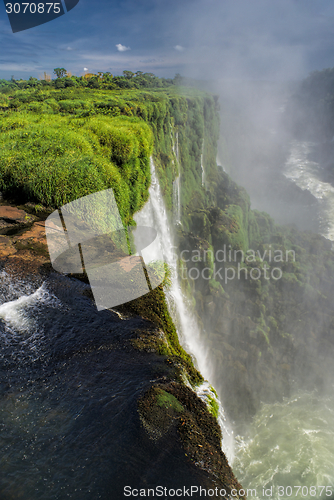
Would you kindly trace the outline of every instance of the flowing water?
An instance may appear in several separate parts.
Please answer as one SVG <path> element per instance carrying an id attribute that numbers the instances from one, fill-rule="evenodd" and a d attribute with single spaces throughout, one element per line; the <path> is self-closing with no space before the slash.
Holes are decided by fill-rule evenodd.
<path id="1" fill-rule="evenodd" d="M 334 241 L 334 188 L 331 183 L 322 180 L 323 174 L 323 169 L 319 162 L 315 161 L 314 157 L 315 149 L 317 145 L 308 141 L 300 141 L 294 140 L 291 144 L 290 154 L 283 170 L 284 176 L 304 191 L 308 191 L 318 202 L 318 220 L 320 233 L 329 240 Z"/>
<path id="2" fill-rule="evenodd" d="M 143 209 L 135 215 L 135 219 L 138 225 L 154 227 L 157 231 L 159 237 L 162 244 L 161 250 L 165 260 L 169 267 L 172 277 L 170 290 L 166 291 L 168 307 L 177 329 L 180 340 L 186 350 L 193 356 L 194 362 L 205 379 L 210 380 L 212 376 L 211 366 L 207 349 L 201 337 L 201 332 L 195 315 L 192 311 L 189 301 L 182 291 L 178 277 L 178 258 L 171 229 L 158 180 L 156 174 L 153 160 L 151 160 L 151 179 L 150 196 L 149 200 Z M 230 461 L 233 461 L 234 451 L 234 439 L 233 432 L 226 420 L 221 403 L 219 401 L 220 409 L 219 422 L 221 426 L 223 435 L 223 449 Z M 198 388 L 198 394 L 203 400 L 209 396 L 216 399 L 215 393 L 210 389 L 210 385 L 207 382 Z M 151 259 L 154 260 L 154 254 Z"/>
<path id="3" fill-rule="evenodd" d="M 237 437 L 236 456 L 233 466 L 234 471 L 244 487 L 256 490 L 251 498 L 272 498 L 276 500 L 280 498 L 333 498 L 334 492 L 334 402 L 332 396 L 325 397 L 312 393 L 301 393 L 290 399 L 285 399 L 282 403 L 270 404 L 264 404 L 255 417 L 251 425 L 249 436 L 245 438 Z M 268 490 L 268 494 L 264 494 L 263 490 Z"/>
<path id="4" fill-rule="evenodd" d="M 137 410 L 137 400 L 165 370 L 162 356 L 128 349 L 127 342 L 140 331 L 151 327 L 141 318 L 122 319 L 116 314 L 109 311 L 98 311 L 86 293 L 91 289 L 78 281 L 52 274 L 43 281 L 36 279 L 34 283 L 20 281 L 2 271 L 0 278 L 0 500 L 61 500 L 68 498 L 80 500 L 123 498 L 123 486 L 129 484 L 135 487 L 161 483 L 162 478 L 171 485 L 184 484 L 185 478 L 194 478 L 179 450 L 172 448 L 172 443 L 162 443 L 160 453 L 155 446 L 149 447 L 140 423 Z"/>
<path id="5" fill-rule="evenodd" d="M 200 161 L 201 165 L 202 184 L 203 187 L 205 184 L 205 178 L 204 161 L 204 139 L 203 139 L 201 155 Z"/>
<path id="6" fill-rule="evenodd" d="M 291 498 L 334 498 L 334 402 L 333 393 L 326 396 L 315 393 L 297 393 L 291 398 L 275 404 L 263 404 L 251 423 L 247 436 L 236 436 L 236 457 L 233 464 L 233 469 L 244 488 L 249 490 L 248 498 L 270 499 Z M 323 236 L 334 241 L 334 188 L 330 183 L 323 180 L 323 168 L 315 159 L 315 144 L 308 142 L 292 141 L 289 156 L 283 170 L 284 175 L 301 189 L 309 192 L 318 201 L 317 214 L 319 227 Z"/>
<path id="7" fill-rule="evenodd" d="M 174 220 L 176 224 L 181 224 L 181 182 L 180 173 L 177 178 L 173 181 L 173 214 Z"/>

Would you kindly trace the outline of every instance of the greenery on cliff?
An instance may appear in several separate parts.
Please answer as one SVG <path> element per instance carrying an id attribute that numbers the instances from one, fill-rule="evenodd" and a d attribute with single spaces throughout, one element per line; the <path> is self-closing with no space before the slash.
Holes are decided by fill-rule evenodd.
<path id="1" fill-rule="evenodd" d="M 213 97 L 193 90 L 169 88 L 169 84 L 162 89 L 152 90 L 95 88 L 90 86 L 83 88 L 69 86 L 65 89 L 44 85 L 36 88 L 8 86 L 0 113 L 0 136 L 3 147 L 0 154 L 0 188 L 6 200 L 15 201 L 27 210 L 39 212 L 42 207 L 51 210 L 77 198 L 102 189 L 113 187 L 124 224 L 133 224 L 132 216 L 147 200 L 150 181 L 150 157 L 153 153 L 167 206 L 173 208 L 173 181 L 181 174 L 182 198 L 182 216 L 185 226 L 190 224 L 189 209 L 206 207 L 208 196 L 201 182 L 202 175 L 201 164 L 205 165 L 207 183 L 216 175 L 215 151 L 218 132 L 217 100 Z M 222 484 L 228 493 L 234 487 L 240 488 L 221 449 L 221 431 L 217 421 L 217 404 L 215 400 L 210 401 L 209 408 L 185 383 L 185 378 L 194 386 L 202 382 L 203 378 L 195 368 L 191 358 L 180 345 L 176 331 L 168 312 L 162 287 L 158 287 L 145 296 L 123 306 L 118 311 L 153 321 L 152 329 L 136 330 L 132 338 L 121 342 L 134 358 L 133 351 L 140 355 L 144 353 L 159 354 L 160 364 L 165 363 L 159 373 L 161 383 L 153 385 L 138 401 L 139 416 L 145 430 L 145 447 L 150 450 L 155 447 L 147 439 L 181 445 L 182 461 L 191 466 L 200 464 L 205 473 L 201 483 L 209 485 L 213 476 L 215 485 Z M 16 235 L 12 233 L 8 243 L 15 244 Z M 26 246 L 17 253 L 28 251 Z M 30 245 L 29 250 L 34 253 L 34 247 Z"/>
<path id="2" fill-rule="evenodd" d="M 103 189 L 113 187 L 124 223 L 130 223 L 134 212 L 140 209 L 147 199 L 150 180 L 149 159 L 153 150 L 162 188 L 168 207 L 172 207 L 173 180 L 180 174 L 175 154 L 176 141 L 180 142 L 183 184 L 182 198 L 184 207 L 195 197 L 203 202 L 205 197 L 200 185 L 201 171 L 201 155 L 203 151 L 209 174 L 215 167 L 215 143 L 218 137 L 218 120 L 215 111 L 217 104 L 216 99 L 201 92 L 190 89 L 176 89 L 168 83 L 160 81 L 158 88 L 141 90 L 134 88 L 124 90 L 109 88 L 101 82 L 101 89 L 82 87 L 53 88 L 57 84 L 29 86 L 19 90 L 16 85 L 6 85 L 6 92 L 2 97 L 0 128 L 2 147 L 0 161 L 0 189 L 5 195 L 53 207 L 57 207 L 76 198 Z"/>
<path id="3" fill-rule="evenodd" d="M 321 236 L 308 232 L 301 232 L 292 227 L 279 226 L 265 213 L 250 210 L 250 204 L 246 192 L 235 184 L 224 172 L 218 174 L 216 206 L 192 212 L 190 232 L 180 231 L 180 249 L 183 259 L 183 276 L 192 283 L 191 295 L 195 297 L 196 309 L 205 327 L 205 343 L 209 348 L 210 358 L 214 368 L 215 378 L 212 382 L 223 396 L 225 407 L 236 421 L 244 421 L 258 409 L 260 401 L 273 402 L 287 396 L 297 387 L 322 389 L 325 385 L 333 349 L 333 332 L 334 260 L 330 242 Z"/>
<path id="4" fill-rule="evenodd" d="M 216 146 L 219 130 L 218 102 L 216 97 L 194 89 L 176 87 L 169 82 L 153 88 L 114 88 L 86 86 L 69 86 L 57 89 L 55 84 L 21 89 L 10 87 L 2 97 L 3 106 L 0 112 L 0 128 L 3 147 L 0 153 L 0 190 L 8 197 L 15 197 L 22 203 L 27 201 L 55 207 L 100 189 L 113 187 L 124 223 L 131 224 L 133 215 L 147 200 L 150 180 L 149 163 L 153 155 L 167 206 L 171 214 L 176 205 L 172 187 L 176 178 L 180 177 L 181 215 L 182 226 L 178 228 L 179 251 L 190 259 L 180 259 L 180 271 L 187 276 L 184 285 L 205 328 L 205 343 L 209 348 L 217 379 L 213 382 L 224 398 L 224 404 L 233 418 L 252 416 L 261 401 L 275 401 L 291 391 L 295 382 L 308 388 L 321 387 L 325 382 L 324 371 L 313 355 L 315 350 L 326 361 L 332 348 L 333 310 L 333 284 L 334 262 L 329 242 L 317 235 L 299 232 L 295 228 L 278 226 L 267 214 L 251 210 L 249 198 L 245 190 L 237 186 L 216 164 Z M 169 355 L 181 365 L 191 367 L 188 358 L 175 342 L 175 331 L 169 321 L 164 323 L 160 299 L 154 304 L 134 302 L 134 311 L 159 323 L 169 337 Z M 188 373 L 194 382 L 198 375 L 189 368 Z M 141 349 L 148 340 L 144 340 L 137 345 Z M 161 344 L 154 347 L 163 351 L 165 347 Z"/>

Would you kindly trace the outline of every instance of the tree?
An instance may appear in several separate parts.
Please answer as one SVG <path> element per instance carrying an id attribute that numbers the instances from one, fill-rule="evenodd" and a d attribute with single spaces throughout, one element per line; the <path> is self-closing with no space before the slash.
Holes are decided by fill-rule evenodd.
<path id="1" fill-rule="evenodd" d="M 124 77 L 129 78 L 127 79 L 131 79 L 134 75 L 135 74 L 131 71 L 125 70 L 123 72 Z"/>
<path id="2" fill-rule="evenodd" d="M 57 78 L 61 78 L 67 75 L 67 72 L 65 68 L 55 68 L 53 72 L 55 75 L 56 73 Z"/>
<path id="3" fill-rule="evenodd" d="M 106 82 L 111 82 L 113 77 L 113 76 L 110 72 L 107 72 L 103 73 L 103 81 Z"/>
<path id="4" fill-rule="evenodd" d="M 100 87 L 99 77 L 97 76 L 90 78 L 88 82 L 88 87 L 94 89 L 96 89 Z"/>

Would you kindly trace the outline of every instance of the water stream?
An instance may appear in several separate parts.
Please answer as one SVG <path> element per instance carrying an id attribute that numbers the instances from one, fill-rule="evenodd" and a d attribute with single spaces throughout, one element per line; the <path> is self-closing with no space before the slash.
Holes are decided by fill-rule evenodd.
<path id="1" fill-rule="evenodd" d="M 161 251 L 171 271 L 171 288 L 165 291 L 169 310 L 177 329 L 180 340 L 183 346 L 193 357 L 194 363 L 207 381 L 212 379 L 212 371 L 208 351 L 201 336 L 201 331 L 189 301 L 183 292 L 178 277 L 178 258 L 170 223 L 164 203 L 153 160 L 151 160 L 151 186 L 149 191 L 150 195 L 149 200 L 142 210 L 138 213 L 134 217 L 138 225 L 154 227 L 157 231 L 162 245 Z M 233 461 L 234 453 L 234 438 L 233 433 L 225 417 L 222 405 L 219 400 L 220 411 L 219 420 L 223 435 L 223 449 L 230 461 Z M 199 395 L 202 399 L 206 399 L 208 395 L 216 400 L 216 395 L 212 390 L 209 383 L 206 382 L 197 389 Z M 152 260 L 154 260 L 154 255 L 151 256 Z"/>
<path id="2" fill-rule="evenodd" d="M 247 437 L 236 436 L 236 458 L 233 465 L 234 471 L 244 487 L 256 490 L 256 494 L 252 498 L 264 498 L 268 496 L 262 491 L 272 488 L 270 498 L 277 500 L 281 498 L 332 498 L 334 493 L 334 404 L 332 396 L 321 396 L 315 393 L 300 393 L 289 399 L 285 399 L 282 403 L 264 404 L 254 418 Z"/>
<path id="3" fill-rule="evenodd" d="M 81 500 L 123 498 L 123 487 L 128 484 L 139 487 L 147 483 L 173 485 L 196 480 L 181 451 L 171 443 L 162 443 L 160 448 L 147 446 L 147 438 L 141 426 L 137 408 L 137 400 L 165 370 L 163 358 L 152 353 L 129 350 L 127 342 L 141 329 L 145 331 L 151 325 L 139 317 L 123 319 L 109 311 L 98 311 L 86 293 L 91 289 L 85 284 L 57 275 L 51 275 L 35 284 L 17 280 L 2 271 L 0 287 L 0 500 L 62 500 L 66 498 Z"/>
<path id="4" fill-rule="evenodd" d="M 234 471 L 243 486 L 253 490 L 249 497 L 260 499 L 270 498 L 274 500 L 290 498 L 334 498 L 334 409 L 333 386 L 331 392 L 325 394 L 299 392 L 279 403 L 271 404 L 263 404 L 251 422 L 247 436 L 236 436 L 236 456 L 233 466 Z M 317 202 L 317 217 L 321 234 L 334 242 L 334 187 L 324 180 L 322 165 L 316 160 L 315 143 L 293 140 L 291 144 L 290 153 L 283 170 L 285 177 L 302 189 L 309 192 Z"/>
<path id="5" fill-rule="evenodd" d="M 315 149 L 317 145 L 309 141 L 300 141 L 294 140 L 291 144 L 290 153 L 283 170 L 284 176 L 304 191 L 308 191 L 318 202 L 319 208 L 318 212 L 319 226 L 320 233 L 329 240 L 334 241 L 334 188 L 331 183 L 322 180 L 322 168 L 319 162 L 315 160 Z"/>

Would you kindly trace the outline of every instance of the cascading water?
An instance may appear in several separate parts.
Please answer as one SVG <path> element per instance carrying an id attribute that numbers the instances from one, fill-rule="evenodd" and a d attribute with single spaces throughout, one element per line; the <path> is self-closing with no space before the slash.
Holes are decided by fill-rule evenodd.
<path id="1" fill-rule="evenodd" d="M 319 228 L 322 235 L 334 242 L 334 187 L 328 182 L 321 181 L 321 166 L 312 157 L 314 153 L 315 144 L 310 142 L 293 140 L 291 144 L 290 154 L 283 171 L 285 177 L 305 191 L 309 191 L 319 203 Z"/>
<path id="2" fill-rule="evenodd" d="M 174 180 L 173 185 L 173 217 L 176 224 L 180 224 L 181 222 L 181 200 L 180 173 L 179 176 Z"/>
<path id="3" fill-rule="evenodd" d="M 208 351 L 201 339 L 200 329 L 195 316 L 191 311 L 190 305 L 181 288 L 178 276 L 178 259 L 171 229 L 158 180 L 156 174 L 153 161 L 151 158 L 151 186 L 149 190 L 150 196 L 148 202 L 141 211 L 136 214 L 134 218 L 138 225 L 154 227 L 156 230 L 162 243 L 161 251 L 171 271 L 171 287 L 166 293 L 167 302 L 169 310 L 177 329 L 181 342 L 187 351 L 194 357 L 194 361 L 202 375 L 208 380 L 212 379 L 213 374 L 210 367 Z M 231 463 L 234 457 L 234 440 L 233 433 L 229 428 L 222 406 L 218 399 L 219 409 L 219 416 L 218 421 L 222 429 L 223 437 L 223 449 Z M 217 401 L 217 396 L 208 382 L 204 382 L 201 386 L 197 388 L 197 394 L 204 400 L 208 402 L 208 397 Z M 150 257 L 154 261 L 154 254 Z"/>
<path id="4" fill-rule="evenodd" d="M 204 158 L 204 138 L 203 141 L 202 145 L 201 160 L 201 164 L 202 180 L 202 187 L 205 183 L 205 173 L 203 160 Z"/>
<path id="5" fill-rule="evenodd" d="M 176 161 L 178 170 L 178 174 L 176 178 L 173 182 L 173 219 L 176 224 L 181 224 L 181 177 L 179 159 L 179 151 L 178 136 L 178 132 L 175 133 L 175 142 L 174 137 L 171 131 L 172 148 Z M 175 163 L 173 158 L 173 163 Z"/>
<path id="6" fill-rule="evenodd" d="M 252 499 L 263 499 L 269 497 L 273 500 L 289 498 L 334 498 L 334 492 L 334 415 L 333 384 L 329 383 L 329 387 L 321 394 L 315 391 L 312 393 L 297 391 L 290 397 L 276 403 L 262 404 L 249 426 L 247 436 L 236 436 L 236 454 L 233 469 L 242 485 L 246 488 L 253 489 Z M 328 239 L 334 241 L 334 187 L 323 179 L 324 172 L 322 166 L 316 160 L 316 144 L 306 141 L 292 140 L 290 149 L 290 153 L 283 170 L 284 176 L 304 191 L 308 191 L 317 201 L 317 209 L 320 232 Z"/>
<path id="7" fill-rule="evenodd" d="M 31 325 L 31 320 L 24 312 L 25 308 L 33 304 L 37 301 L 41 301 L 47 295 L 42 284 L 42 286 L 39 289 L 30 295 L 23 295 L 16 299 L 3 303 L 0 307 L 0 317 L 5 323 L 7 327 L 13 327 L 20 331 L 30 330 L 29 329 Z"/>
<path id="8" fill-rule="evenodd" d="M 320 396 L 316 393 L 301 393 L 280 403 L 270 404 L 264 404 L 254 418 L 247 438 L 236 437 L 236 457 L 233 465 L 234 471 L 243 486 L 256 491 L 251 497 L 256 499 L 269 497 L 263 494 L 263 488 L 271 492 L 270 497 L 274 500 L 286 498 L 333 498 L 334 490 L 334 474 L 333 470 L 334 456 L 334 404 L 332 396 Z"/>

